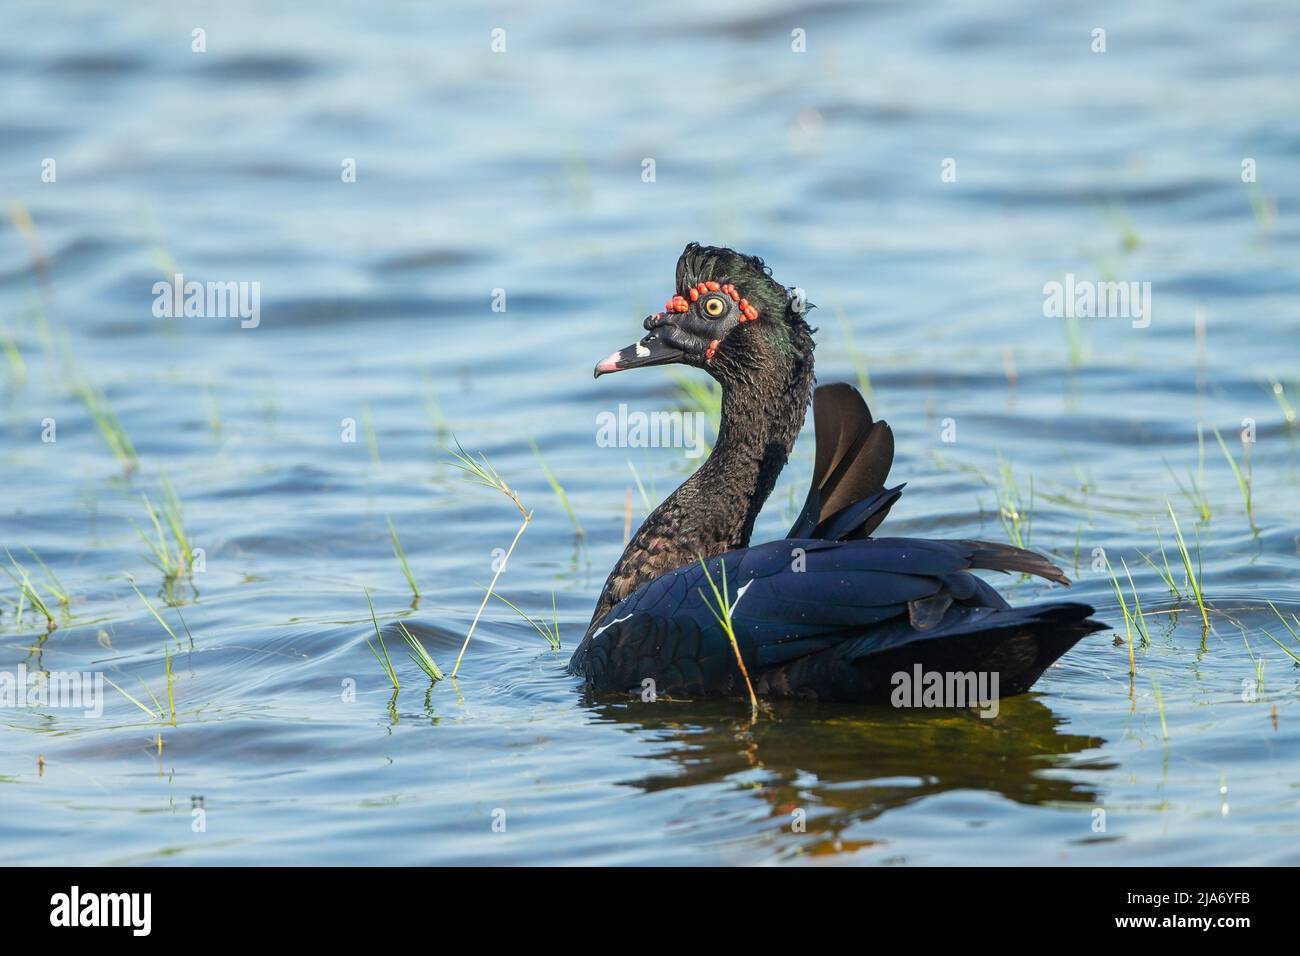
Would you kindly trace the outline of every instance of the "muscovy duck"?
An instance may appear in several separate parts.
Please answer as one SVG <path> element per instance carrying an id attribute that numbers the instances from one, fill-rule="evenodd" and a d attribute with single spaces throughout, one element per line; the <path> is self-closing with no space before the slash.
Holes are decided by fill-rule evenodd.
<path id="1" fill-rule="evenodd" d="M 735 636 L 749 678 L 758 697 L 870 703 L 888 702 L 898 673 L 997 674 L 1000 697 L 1021 693 L 1084 635 L 1104 628 L 1084 603 L 1059 603 L 1013 608 L 972 570 L 1024 572 L 1068 586 L 1064 573 L 1041 555 L 1008 545 L 982 541 L 871 537 L 901 494 L 904 486 L 884 487 L 893 459 L 893 434 L 886 423 L 874 421 L 858 390 L 844 383 L 813 388 L 813 339 L 801 297 L 775 281 L 761 259 L 729 249 L 690 243 L 676 263 L 676 291 L 663 312 L 645 318 L 646 336 L 595 365 L 595 376 L 636 367 L 681 363 L 704 370 L 722 385 L 722 415 L 715 447 L 703 464 L 647 517 L 608 576 L 586 633 L 568 667 L 595 691 L 641 691 L 651 679 L 657 696 L 747 696 L 748 688 L 729 638 L 715 615 L 719 606 L 711 588 L 725 577 Z M 800 431 L 811 397 L 816 445 L 812 482 L 804 507 L 785 538 L 750 547 L 751 532 Z"/>

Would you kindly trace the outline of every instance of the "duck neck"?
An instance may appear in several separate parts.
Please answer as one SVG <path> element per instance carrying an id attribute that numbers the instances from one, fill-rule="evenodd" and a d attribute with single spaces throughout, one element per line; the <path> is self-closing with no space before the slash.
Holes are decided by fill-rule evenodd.
<path id="1" fill-rule="evenodd" d="M 716 443 L 708 459 L 667 501 L 679 500 L 684 510 L 695 520 L 705 556 L 748 546 L 757 515 L 770 495 L 802 427 L 812 388 L 811 364 L 801 365 L 780 381 L 746 379 L 723 387 L 720 425 Z"/>
<path id="2" fill-rule="evenodd" d="M 647 582 L 694 561 L 747 546 L 759 511 L 772 491 L 803 424 L 813 385 L 813 366 L 810 346 L 804 356 L 776 374 L 739 376 L 723 387 L 720 429 L 713 450 L 701 467 L 647 517 L 610 573 L 594 613 L 589 631 L 621 600 Z"/>

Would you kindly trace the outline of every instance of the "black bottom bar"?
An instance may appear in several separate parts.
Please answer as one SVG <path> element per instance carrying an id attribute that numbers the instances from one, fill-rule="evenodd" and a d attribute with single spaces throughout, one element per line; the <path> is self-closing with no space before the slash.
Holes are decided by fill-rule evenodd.
<path id="1" fill-rule="evenodd" d="M 478 928 L 495 946 L 511 930 L 532 943 L 555 942 L 556 931 L 582 933 L 598 926 L 651 943 L 701 936 L 712 928 L 735 944 L 752 933 L 755 942 L 769 945 L 773 929 L 809 941 L 854 930 L 914 934 L 928 942 L 1042 938 L 1076 941 L 1100 936 L 1172 938 L 1195 934 L 1230 943 L 1253 930 L 1288 927 L 1294 907 L 1288 871 L 1264 869 L 752 869 L 645 869 L 600 873 L 582 869 L 535 871 L 516 869 L 97 869 L 11 868 L 4 871 L 0 907 L 7 943 L 31 936 L 168 940 L 174 944 L 286 940 L 335 946 L 352 938 L 375 947 L 454 924 L 460 933 Z"/>

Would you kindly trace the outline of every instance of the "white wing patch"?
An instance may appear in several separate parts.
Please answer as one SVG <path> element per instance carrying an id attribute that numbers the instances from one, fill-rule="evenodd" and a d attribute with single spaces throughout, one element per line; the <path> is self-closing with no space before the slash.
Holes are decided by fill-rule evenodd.
<path id="1" fill-rule="evenodd" d="M 591 635 L 591 640 L 593 640 L 606 630 L 616 624 L 627 620 L 634 616 L 632 612 L 622 617 L 616 618 L 596 629 Z M 732 605 L 733 614 L 740 601 L 755 579 L 751 578 L 748 582 L 737 590 L 736 597 Z"/>
<path id="2" fill-rule="evenodd" d="M 619 618 L 617 618 L 602 626 L 592 633 L 591 638 L 593 640 L 601 634 L 602 632 L 615 624 L 628 620 L 634 614 L 630 613 L 629 614 Z"/>

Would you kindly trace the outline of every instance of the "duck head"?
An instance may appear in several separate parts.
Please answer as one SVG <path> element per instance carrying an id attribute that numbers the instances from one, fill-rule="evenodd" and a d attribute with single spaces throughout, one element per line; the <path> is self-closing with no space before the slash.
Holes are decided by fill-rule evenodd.
<path id="1" fill-rule="evenodd" d="M 809 307 L 794 291 L 777 283 L 761 259 L 728 249 L 689 243 L 677 262 L 675 292 L 663 310 L 644 319 L 645 337 L 610 355 L 595 366 L 594 376 L 637 367 L 683 363 L 704 370 L 725 387 L 743 381 L 749 381 L 766 370 L 784 377 L 793 367 L 811 363 L 812 334 L 802 317 Z"/>

